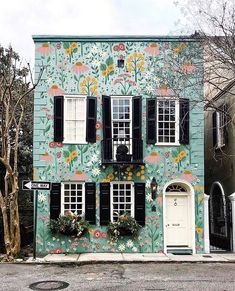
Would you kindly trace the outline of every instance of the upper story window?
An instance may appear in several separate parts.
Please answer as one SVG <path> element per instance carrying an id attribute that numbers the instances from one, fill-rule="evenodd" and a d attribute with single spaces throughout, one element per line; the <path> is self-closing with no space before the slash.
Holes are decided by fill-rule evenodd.
<path id="1" fill-rule="evenodd" d="M 180 99 L 165 97 L 167 98 L 160 98 L 156 97 L 156 98 L 147 99 L 146 118 L 146 135 L 147 143 L 151 144 L 164 145 L 172 145 L 189 144 L 189 99 Z"/>
<path id="2" fill-rule="evenodd" d="M 140 96 L 102 96 L 103 118 L 103 130 L 102 153 L 102 163 L 134 163 L 138 164 L 143 162 L 143 153 L 142 130 L 142 101 Z"/>
<path id="3" fill-rule="evenodd" d="M 225 104 L 218 109 L 220 110 L 215 111 L 212 116 L 213 118 L 213 143 L 216 148 L 221 148 L 226 145 L 227 129 L 227 125 L 228 121 L 227 114 L 228 106 Z"/>
<path id="4" fill-rule="evenodd" d="M 157 106 L 157 110 L 156 108 L 157 113 L 156 118 L 157 116 L 156 125 L 156 143 L 160 145 L 169 144 L 179 144 L 179 101 L 177 100 L 173 100 L 163 99 L 161 100 L 157 100 L 156 104 Z"/>
<path id="5" fill-rule="evenodd" d="M 64 142 L 67 143 L 86 143 L 86 97 L 84 96 L 65 96 L 64 101 Z"/>
<path id="6" fill-rule="evenodd" d="M 81 144 L 81 143 L 92 142 L 92 143 L 96 142 L 96 126 L 97 102 L 96 97 L 93 97 L 81 95 L 67 95 L 63 96 L 54 96 L 54 141 L 59 142 Z"/>

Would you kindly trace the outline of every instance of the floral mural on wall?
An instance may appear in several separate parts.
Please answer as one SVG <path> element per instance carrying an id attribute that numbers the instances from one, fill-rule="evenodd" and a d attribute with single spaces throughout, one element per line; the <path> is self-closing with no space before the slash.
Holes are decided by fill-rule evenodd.
<path id="1" fill-rule="evenodd" d="M 41 131 L 37 137 L 39 148 L 35 148 L 35 154 L 40 149 L 39 157 L 40 165 L 35 162 L 35 180 L 46 180 L 54 182 L 67 181 L 90 181 L 98 183 L 96 189 L 97 203 L 97 226 L 91 225 L 86 234 L 80 238 L 52 234 L 49 229 L 49 193 L 43 192 L 39 194 L 38 208 L 37 253 L 89 252 L 163 252 L 163 218 L 162 193 L 164 185 L 173 179 L 180 178 L 192 184 L 195 190 L 196 220 L 195 236 L 197 252 L 203 252 L 203 163 L 203 151 L 199 162 L 194 161 L 195 150 L 199 147 L 191 141 L 190 146 L 160 147 L 146 144 L 145 128 L 146 112 L 146 98 L 153 96 L 172 96 L 176 91 L 174 82 L 177 70 L 180 68 L 185 78 L 200 78 L 200 69 L 196 66 L 195 53 L 201 53 L 195 44 L 173 41 L 150 42 L 146 41 L 136 42 L 90 42 L 63 41 L 55 42 L 36 43 L 36 68 L 43 63 L 46 67 L 39 87 L 36 92 L 37 97 L 35 107 L 41 114 L 35 125 L 35 130 Z M 131 165 L 121 168 L 101 165 L 102 113 L 101 95 L 108 95 L 141 95 L 143 99 L 143 124 L 142 129 L 144 145 L 144 159 L 145 165 Z M 140 181 L 146 183 L 146 226 L 142 228 L 137 239 L 122 238 L 114 245 L 109 244 L 106 228 L 99 226 L 99 182 L 122 181 Z M 64 93 L 69 94 L 83 94 L 97 97 L 98 108 L 96 130 L 96 144 L 80 144 L 70 145 L 53 142 L 53 97 Z M 195 90 L 185 87 L 185 80 L 179 80 L 184 89 L 180 91 L 180 97 L 190 97 L 195 98 Z M 153 177 L 157 178 L 158 186 L 157 200 L 152 200 L 150 190 L 150 184 Z M 123 69 L 116 66 L 118 59 L 125 59 L 125 65 Z M 199 128 L 191 127 L 191 134 L 195 134 Z M 155 212 L 151 211 L 155 205 Z M 190 122 L 193 126 L 194 119 Z"/>

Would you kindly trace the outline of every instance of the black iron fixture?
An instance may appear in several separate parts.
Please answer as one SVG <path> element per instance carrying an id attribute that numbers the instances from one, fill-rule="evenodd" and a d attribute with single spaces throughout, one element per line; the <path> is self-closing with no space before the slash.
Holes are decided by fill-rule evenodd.
<path id="1" fill-rule="evenodd" d="M 156 180 L 154 176 L 153 178 L 150 185 L 151 186 L 151 190 L 152 198 L 154 201 L 156 198 L 157 189 L 158 185 Z"/>
<path id="2" fill-rule="evenodd" d="M 125 68 L 124 67 L 125 64 L 124 59 L 119 59 L 117 62 L 117 67 L 121 68 Z"/>

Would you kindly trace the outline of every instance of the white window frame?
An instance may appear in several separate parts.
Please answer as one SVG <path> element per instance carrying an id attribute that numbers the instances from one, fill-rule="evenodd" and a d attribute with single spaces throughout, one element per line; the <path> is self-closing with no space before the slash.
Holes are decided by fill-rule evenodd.
<path id="1" fill-rule="evenodd" d="M 135 218 L 135 211 L 134 188 L 134 182 L 130 181 L 115 181 L 110 183 L 110 214 L 111 222 L 114 222 L 113 215 L 113 203 L 114 205 L 113 198 L 113 185 L 116 184 L 127 184 L 131 185 L 131 217 Z"/>
<path id="2" fill-rule="evenodd" d="M 158 97 L 156 101 L 156 143 L 155 143 L 156 145 L 169 146 L 173 145 L 178 146 L 180 145 L 179 138 L 180 138 L 179 133 L 179 126 L 180 122 L 179 117 L 179 99 L 170 97 L 160 98 Z M 175 142 L 159 142 L 158 139 L 159 122 L 162 122 L 160 121 L 159 120 L 159 108 L 158 103 L 160 101 L 174 101 L 175 103 Z"/>
<path id="3" fill-rule="evenodd" d="M 217 141 L 216 148 L 221 148 L 225 146 L 225 140 L 224 131 L 224 127 L 226 126 L 224 122 L 224 113 L 219 111 L 216 111 L 216 139 Z M 222 110 L 224 109 L 222 106 Z"/>
<path id="4" fill-rule="evenodd" d="M 68 182 L 62 182 L 61 185 L 61 215 L 64 215 L 65 213 L 65 211 L 71 211 L 71 209 L 65 209 L 65 204 L 66 204 L 64 200 L 65 200 L 65 194 L 64 196 L 65 188 L 65 184 L 78 184 L 82 185 L 82 216 L 86 215 L 85 214 L 85 182 L 70 181 Z"/>
<path id="5" fill-rule="evenodd" d="M 111 98 L 111 126 L 112 140 L 113 138 L 113 123 L 116 122 L 130 122 L 130 146 L 128 154 L 132 154 L 132 100 L 133 96 L 127 95 L 112 95 Z M 113 119 L 113 103 L 114 99 L 129 99 L 130 103 L 130 119 Z M 116 160 L 116 156 L 114 148 L 114 143 L 113 145 L 113 159 Z"/>
<path id="6" fill-rule="evenodd" d="M 87 119 L 87 96 L 85 95 L 64 95 L 64 116 L 63 120 L 64 132 L 64 139 L 63 143 L 66 144 L 87 144 L 86 137 L 86 129 L 87 123 L 86 125 Z M 84 99 L 84 105 L 85 103 L 84 110 L 85 111 L 84 114 L 85 118 L 84 119 L 84 132 L 83 130 L 84 135 L 84 139 L 82 140 L 77 140 L 73 141 L 66 138 L 66 130 L 67 112 L 67 99 L 72 99 L 72 98 L 76 99 L 80 98 Z"/>

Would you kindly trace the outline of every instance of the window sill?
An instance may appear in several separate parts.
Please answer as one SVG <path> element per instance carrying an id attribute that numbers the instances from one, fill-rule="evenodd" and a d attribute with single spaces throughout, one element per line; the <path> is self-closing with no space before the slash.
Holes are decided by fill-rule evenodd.
<path id="1" fill-rule="evenodd" d="M 169 146 L 170 147 L 175 146 L 179 146 L 182 144 L 178 143 L 155 143 L 156 146 Z"/>
<path id="2" fill-rule="evenodd" d="M 64 145 L 69 144 L 84 144 L 84 145 L 89 143 L 85 141 L 63 141 L 63 144 L 66 144 Z"/>

